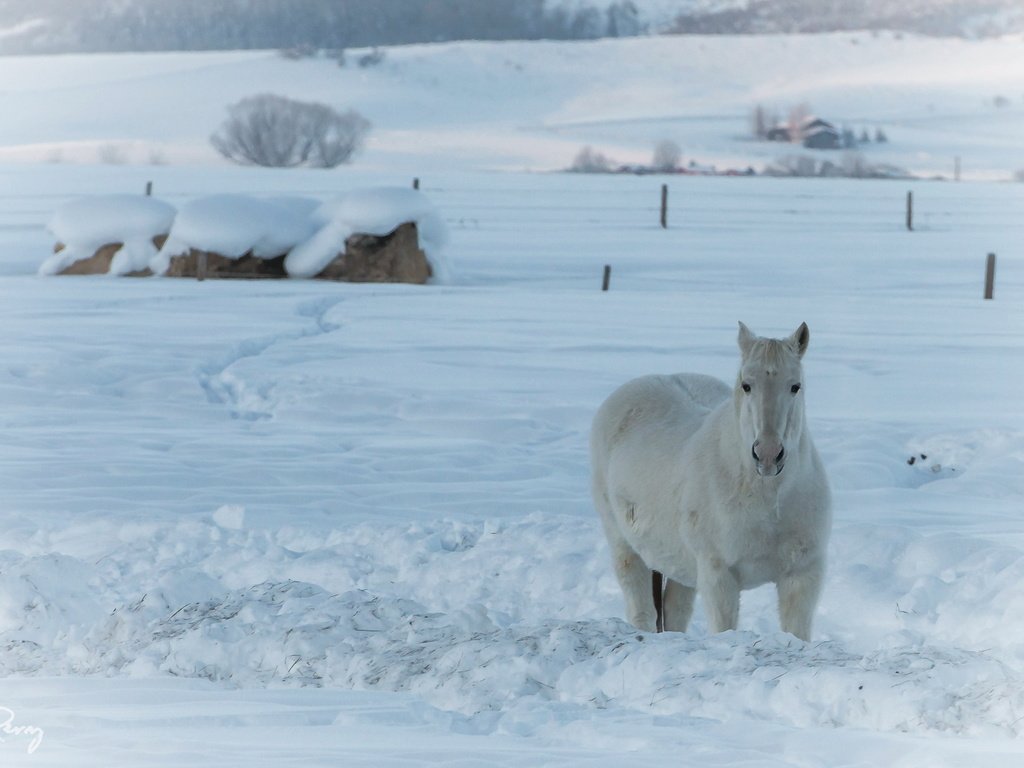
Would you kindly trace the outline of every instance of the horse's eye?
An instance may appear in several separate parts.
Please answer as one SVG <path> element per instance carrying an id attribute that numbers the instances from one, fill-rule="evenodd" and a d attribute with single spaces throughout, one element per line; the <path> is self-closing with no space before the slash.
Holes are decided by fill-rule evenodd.
<path id="1" fill-rule="evenodd" d="M 796 394 L 800 391 L 801 387 L 800 383 L 792 385 L 791 390 L 792 394 Z"/>
<path id="2" fill-rule="evenodd" d="M 741 386 L 742 390 L 746 393 L 750 393 L 751 391 L 751 385 L 745 382 L 741 384 Z"/>

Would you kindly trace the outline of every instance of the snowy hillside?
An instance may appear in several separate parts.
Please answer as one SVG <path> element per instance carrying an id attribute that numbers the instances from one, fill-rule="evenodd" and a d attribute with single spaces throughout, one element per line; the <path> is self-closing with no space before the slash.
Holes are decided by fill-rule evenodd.
<path id="1" fill-rule="evenodd" d="M 890 142 L 861 148 L 870 161 L 894 164 L 920 175 L 952 175 L 954 158 L 961 156 L 964 178 L 1008 179 L 1024 165 L 1024 93 L 1024 43 L 1019 39 L 972 41 L 848 33 L 818 36 L 676 37 L 567 43 L 462 43 L 389 49 L 379 67 L 338 66 L 328 59 L 286 60 L 274 53 L 156 54 L 3 58 L 0 62 L 0 87 L 5 93 L 5 119 L 0 126 L 0 161 L 141 163 L 220 162 L 208 140 L 224 119 L 227 105 L 260 91 L 356 109 L 373 122 L 367 151 L 356 159 L 357 167 L 385 170 L 403 168 L 425 175 L 435 168 L 545 170 L 567 167 L 581 147 L 590 144 L 620 163 L 647 162 L 656 143 L 668 138 L 682 147 L 685 161 L 739 168 L 763 166 L 802 148 L 752 140 L 751 115 L 758 104 L 783 116 L 801 103 L 838 126 L 860 132 L 883 128 Z M 841 152 L 823 154 L 838 161 Z"/>

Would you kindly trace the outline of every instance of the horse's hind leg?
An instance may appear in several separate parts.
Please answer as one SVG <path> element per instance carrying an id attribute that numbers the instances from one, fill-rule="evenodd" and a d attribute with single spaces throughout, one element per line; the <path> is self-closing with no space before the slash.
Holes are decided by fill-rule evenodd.
<path id="1" fill-rule="evenodd" d="M 640 557 L 625 541 L 621 541 L 620 547 L 611 542 L 614 569 L 625 599 L 627 620 L 638 629 L 648 632 L 657 632 L 657 614 L 652 593 L 652 570 L 648 568 Z"/>
<path id="2" fill-rule="evenodd" d="M 595 474 L 593 491 L 594 501 L 600 515 L 611 553 L 613 568 L 625 599 L 627 620 L 640 631 L 657 632 L 657 614 L 652 592 L 653 573 L 622 535 L 615 520 L 615 515 L 604 488 L 604 483 L 600 476 Z"/>
<path id="3" fill-rule="evenodd" d="M 664 627 L 665 631 L 685 632 L 692 614 L 696 590 L 669 579 L 667 583 L 663 599 L 664 611 Z"/>

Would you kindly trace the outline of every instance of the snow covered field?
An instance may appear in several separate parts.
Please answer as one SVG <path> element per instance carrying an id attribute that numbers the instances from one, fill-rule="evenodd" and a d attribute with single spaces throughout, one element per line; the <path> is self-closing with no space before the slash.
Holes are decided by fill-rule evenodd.
<path id="1" fill-rule="evenodd" d="M 0 59 L 5 105 L 0 156 L 0 170 L 0 455 L 4 487 L 0 531 L 0 765 L 57 767 L 426 765 L 955 766 L 1016 766 L 1024 753 L 1024 408 L 1019 393 L 1024 366 L 1024 185 L 670 178 L 669 229 L 657 226 L 660 179 L 495 171 L 565 165 L 581 142 L 604 139 L 643 160 L 666 124 L 680 129 L 687 156 L 723 160 L 756 152 L 737 138 L 750 100 L 807 97 L 830 116 L 883 121 L 893 141 L 881 159 L 933 172 L 959 151 L 972 177 L 1003 178 L 1022 166 L 1021 41 L 929 41 L 867 35 L 733 40 L 745 56 L 727 56 L 722 39 L 430 46 L 391 51 L 381 70 L 339 70 L 325 61 L 286 62 L 271 54 Z M 587 439 L 593 410 L 623 380 L 642 373 L 693 370 L 733 379 L 737 319 L 763 334 L 782 335 L 806 320 L 812 332 L 805 381 L 809 420 L 834 485 L 836 521 L 814 643 L 780 634 L 770 587 L 745 594 L 739 631 L 709 637 L 699 607 L 691 634 L 641 635 L 622 622 L 622 602 L 588 492 Z M 53 243 L 43 227 L 60 204 L 80 195 L 154 193 L 177 207 L 208 194 L 300 195 L 328 201 L 357 186 L 409 185 L 414 174 L 447 223 L 450 283 L 425 287 L 36 276 Z M 228 104 L 258 83 L 298 98 L 336 98 L 341 83 L 378 127 L 365 157 L 339 172 L 248 170 L 214 164 L 205 141 Z M 640 88 L 656 62 L 675 56 L 695 75 Z M 995 301 L 981 300 L 985 254 L 998 253 Z M 910 59 L 921 65 L 888 91 L 878 83 Z M 785 80 L 786 66 L 816 60 L 811 80 Z M 915 232 L 903 227 L 906 191 L 915 192 Z M 917 143 L 896 141 L 899 114 Z M 108 145 L 126 162 L 95 164 Z M 1018 101 L 996 111 L 990 97 L 1002 92 Z M 612 265 L 611 291 L 600 292 L 603 265 Z"/>
<path id="2" fill-rule="evenodd" d="M 658 179 L 451 173 L 423 183 L 450 226 L 453 285 L 427 287 L 35 277 L 50 243 L 41 226 L 65 193 L 138 191 L 149 178 L 175 204 L 203 190 L 329 195 L 378 175 L 174 168 L 6 167 L 0 236 L 3 335 L 0 380 L 5 523 L 0 530 L 0 703 L 11 724 L 45 731 L 31 755 L 32 733 L 0 732 L 4 765 L 60 766 L 181 765 L 640 764 L 656 758 L 686 765 L 1018 765 L 1024 708 L 1024 516 L 1024 412 L 1018 394 L 1023 346 L 1022 187 L 1004 184 L 916 185 L 918 231 L 902 228 L 903 184 L 698 178 L 672 181 L 669 230 L 657 227 Z M 693 369 L 731 379 L 736 366 L 735 321 L 741 318 L 763 333 L 782 334 L 804 319 L 812 327 L 806 386 L 811 423 L 837 492 L 832 561 L 813 644 L 779 634 L 770 588 L 746 594 L 739 632 L 709 637 L 700 614 L 691 635 L 641 636 L 622 622 L 620 598 L 588 496 L 586 442 L 591 414 L 606 394 L 632 374 Z M 1000 255 L 995 302 L 981 300 L 984 254 Z M 605 263 L 613 265 L 611 292 L 598 290 Z"/>

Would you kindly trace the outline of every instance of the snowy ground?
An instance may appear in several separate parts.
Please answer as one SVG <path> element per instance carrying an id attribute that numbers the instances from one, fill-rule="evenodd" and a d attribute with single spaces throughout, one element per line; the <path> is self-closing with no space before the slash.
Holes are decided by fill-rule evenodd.
<path id="1" fill-rule="evenodd" d="M 51 245 L 42 225 L 60 202 L 81 192 L 133 192 L 152 179 L 159 195 L 175 204 L 212 191 L 333 196 L 351 185 L 409 182 L 396 174 L 70 166 L 0 168 L 0 417 L 4 496 L 0 536 L 0 759 L 5 766 L 633 765 L 878 766 L 1019 766 L 1024 722 L 1024 412 L 1019 395 L 1024 347 L 1024 186 L 1004 184 L 916 184 L 916 232 L 903 229 L 904 184 L 679 178 L 671 182 L 670 229 L 657 227 L 658 179 L 450 172 L 423 179 L 423 188 L 448 220 L 453 284 L 427 287 L 35 277 Z M 811 645 L 779 633 L 770 588 L 745 594 L 739 631 L 709 637 L 699 611 L 690 635 L 641 635 L 628 627 L 587 490 L 586 438 L 594 409 L 617 384 L 638 373 L 697 370 L 732 379 L 737 319 L 775 336 L 810 323 L 806 389 L 812 428 L 834 484 L 836 516 L 829 578 Z M 999 253 L 996 301 L 981 301 L 984 254 Z M 611 292 L 598 290 L 604 264 L 613 265 Z"/>

